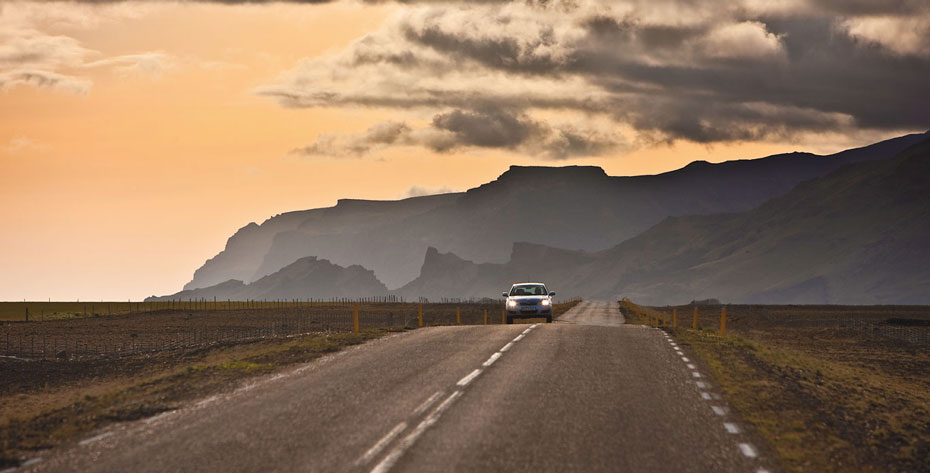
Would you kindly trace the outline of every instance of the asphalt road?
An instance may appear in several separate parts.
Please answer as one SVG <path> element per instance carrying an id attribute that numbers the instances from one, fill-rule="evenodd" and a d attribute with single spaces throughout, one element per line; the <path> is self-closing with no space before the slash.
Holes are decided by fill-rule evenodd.
<path id="1" fill-rule="evenodd" d="M 766 466 L 753 445 L 699 367 L 659 330 L 623 325 L 623 317 L 611 303 L 584 302 L 552 324 L 443 327 L 422 329 L 375 340 L 185 408 L 142 421 L 119 425 L 67 448 L 59 449 L 26 469 L 33 471 L 139 472 L 221 471 L 226 472 L 370 472 L 569 472 L 757 472 Z"/>

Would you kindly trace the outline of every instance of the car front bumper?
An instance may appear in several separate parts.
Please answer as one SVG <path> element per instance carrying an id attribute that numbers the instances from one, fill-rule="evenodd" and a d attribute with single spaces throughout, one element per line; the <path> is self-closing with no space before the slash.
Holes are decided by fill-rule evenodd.
<path id="1" fill-rule="evenodd" d="M 510 315 L 547 315 L 551 314 L 551 306 L 545 306 L 537 305 L 535 306 L 526 306 L 508 307 L 506 312 Z"/>

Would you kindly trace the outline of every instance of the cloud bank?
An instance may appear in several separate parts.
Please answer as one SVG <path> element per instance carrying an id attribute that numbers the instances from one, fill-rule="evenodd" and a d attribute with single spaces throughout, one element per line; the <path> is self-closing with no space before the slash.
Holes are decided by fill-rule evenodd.
<path id="1" fill-rule="evenodd" d="M 255 92 L 291 108 L 332 108 L 361 107 L 396 110 L 404 119 L 351 135 L 324 135 L 300 151 L 311 155 L 358 156 L 392 146 L 419 146 L 440 152 L 471 148 L 503 149 L 553 159 L 614 153 L 632 144 L 688 140 L 703 143 L 791 138 L 802 134 L 846 133 L 858 130 L 925 130 L 930 120 L 930 4 L 922 1 L 759 0 L 694 2 L 678 0 L 598 2 L 581 0 L 538 2 L 423 2 L 404 5 L 381 27 L 339 51 L 305 60 Z M 418 128 L 408 124 L 417 121 L 429 123 Z"/>
<path id="2" fill-rule="evenodd" d="M 124 74 L 160 74 L 171 65 L 171 58 L 163 52 L 145 52 L 128 55 L 105 57 L 100 52 L 86 48 L 74 37 L 49 33 L 48 28 L 82 29 L 94 27 L 102 21 L 116 21 L 142 14 L 150 7 L 120 4 L 91 7 L 77 4 L 45 2 L 32 3 L 15 2 L 0 5 L 0 92 L 19 86 L 30 86 L 82 94 L 89 92 L 93 83 L 86 75 L 90 69 L 100 68 L 111 69 Z"/>

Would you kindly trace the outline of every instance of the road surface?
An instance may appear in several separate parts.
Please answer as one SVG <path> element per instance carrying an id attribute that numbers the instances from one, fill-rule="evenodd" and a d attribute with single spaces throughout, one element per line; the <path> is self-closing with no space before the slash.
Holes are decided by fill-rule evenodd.
<path id="1" fill-rule="evenodd" d="M 26 469 L 31 471 L 136 472 L 220 471 L 225 472 L 573 472 L 759 472 L 768 466 L 701 368 L 659 330 L 625 325 L 614 303 L 583 302 L 552 324 L 443 327 L 421 329 L 372 341 L 181 409 L 146 420 L 115 426 L 68 448 L 59 449 Z"/>

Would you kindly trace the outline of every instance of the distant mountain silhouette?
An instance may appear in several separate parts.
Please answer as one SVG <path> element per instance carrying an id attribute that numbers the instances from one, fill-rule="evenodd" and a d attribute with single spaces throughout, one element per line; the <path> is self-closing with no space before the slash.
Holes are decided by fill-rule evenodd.
<path id="1" fill-rule="evenodd" d="M 427 249 L 433 247 L 438 252 L 451 252 L 467 260 L 483 263 L 507 261 L 514 242 L 521 241 L 574 250 L 601 251 L 639 234 L 670 216 L 701 215 L 745 211 L 785 193 L 803 181 L 826 174 L 848 164 L 890 157 L 922 139 L 922 135 L 910 135 L 824 157 L 806 153 L 782 154 L 754 160 L 731 161 L 718 164 L 695 162 L 679 170 L 653 176 L 609 177 L 598 167 L 512 167 L 496 180 L 465 192 L 392 201 L 340 200 L 335 207 L 285 213 L 271 218 L 260 225 L 250 223 L 230 237 L 224 250 L 199 268 L 184 289 L 206 288 L 233 279 L 247 282 L 256 281 L 306 256 L 316 256 L 340 265 L 358 264 L 371 269 L 390 287 L 400 287 L 418 276 Z"/>
<path id="2" fill-rule="evenodd" d="M 519 243 L 514 245 L 511 260 L 503 264 L 477 264 L 432 249 L 427 252 L 421 276 L 396 292 L 401 294 L 434 297 L 455 294 L 459 297 L 494 296 L 515 280 L 542 280 L 561 295 L 606 298 L 622 296 L 647 304 L 672 304 L 713 297 L 725 302 L 774 303 L 930 304 L 930 183 L 930 138 L 905 150 L 892 159 L 850 165 L 821 178 L 802 183 L 788 193 L 746 212 L 698 216 L 670 217 L 641 234 L 610 249 L 594 253 L 561 250 Z"/>
<path id="3" fill-rule="evenodd" d="M 146 301 L 204 299 L 233 300 L 260 300 L 322 298 L 356 298 L 388 295 L 387 287 L 376 278 L 373 272 L 357 265 L 346 267 L 335 265 L 326 260 L 313 257 L 304 257 L 281 269 L 250 284 L 246 284 L 239 280 L 229 280 L 210 287 L 184 291 L 168 296 L 147 298 Z"/>

